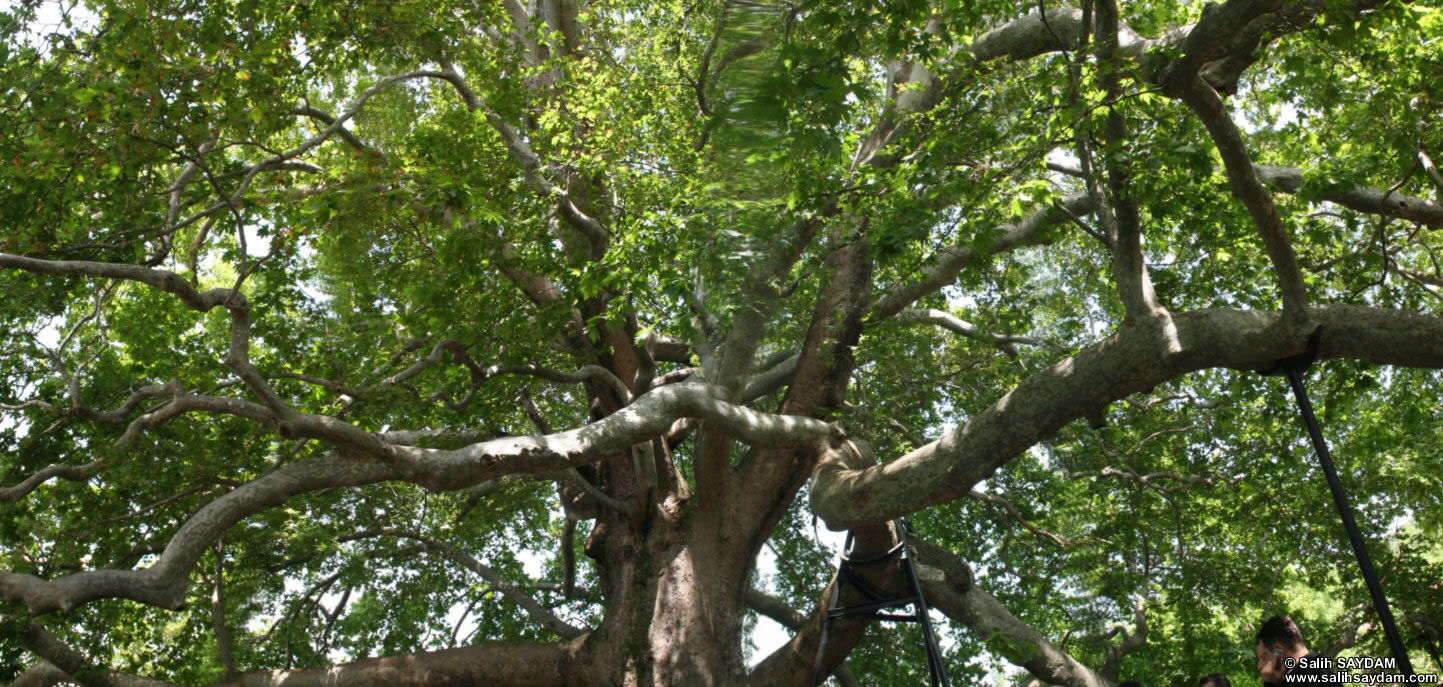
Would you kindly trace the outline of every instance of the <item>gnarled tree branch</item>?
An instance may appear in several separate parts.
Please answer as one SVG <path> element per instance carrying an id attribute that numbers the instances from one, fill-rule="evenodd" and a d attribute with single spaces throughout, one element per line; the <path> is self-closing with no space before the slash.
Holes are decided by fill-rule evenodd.
<path id="1" fill-rule="evenodd" d="M 10 502 L 18 500 L 51 479 L 58 478 L 74 481 L 83 481 L 89 479 L 92 472 L 104 464 L 104 459 L 98 459 L 86 464 L 78 466 L 52 464 L 34 473 L 14 486 L 0 488 L 0 501 Z"/>
<path id="2" fill-rule="evenodd" d="M 860 469 L 848 467 L 839 454 L 818 464 L 811 493 L 813 510 L 835 529 L 899 516 L 936 503 L 964 496 L 972 487 L 1026 448 L 1054 434 L 1064 424 L 1106 404 L 1196 370 L 1220 367 L 1245 370 L 1260 369 L 1305 349 L 1310 331 L 1319 333 L 1321 359 L 1346 357 L 1373 363 L 1435 368 L 1443 366 L 1443 318 L 1367 307 L 1332 305 L 1308 309 L 1309 325 L 1302 328 L 1284 326 L 1277 312 L 1215 310 L 1175 313 L 1157 327 L 1126 327 L 1114 336 L 1029 377 L 987 409 L 938 440 L 882 465 Z"/>

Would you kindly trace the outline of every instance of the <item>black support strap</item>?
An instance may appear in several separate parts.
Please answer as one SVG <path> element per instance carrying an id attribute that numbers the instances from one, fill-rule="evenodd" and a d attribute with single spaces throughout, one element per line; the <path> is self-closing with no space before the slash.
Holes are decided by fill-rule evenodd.
<path id="1" fill-rule="evenodd" d="M 1319 335 L 1316 331 L 1309 339 L 1308 351 L 1279 361 L 1274 367 L 1259 372 L 1264 375 L 1283 375 L 1288 378 L 1301 414 L 1324 472 L 1335 503 L 1382 625 L 1401 674 L 1406 675 L 1414 674 L 1386 598 L 1380 585 L 1356 522 L 1306 393 L 1303 377 L 1316 359 Z"/>
<path id="2" fill-rule="evenodd" d="M 822 673 L 824 657 L 833 621 L 837 619 L 864 618 L 919 623 L 922 628 L 927 656 L 930 684 L 934 687 L 950 687 L 941 652 L 927 612 L 928 608 L 926 604 L 907 541 L 908 524 L 903 520 L 895 520 L 893 526 L 899 542 L 889 550 L 877 554 L 863 555 L 853 553 L 854 535 L 849 531 L 840 560 L 837 578 L 833 588 L 810 683 L 811 687 L 816 687 L 824 677 Z M 910 593 L 895 595 L 879 588 L 869 582 L 858 573 L 857 569 L 886 563 L 900 559 Z M 852 586 L 869 599 L 865 602 L 847 607 L 839 606 L 841 589 L 844 584 Z M 884 613 L 884 610 L 912 606 L 913 614 Z"/>

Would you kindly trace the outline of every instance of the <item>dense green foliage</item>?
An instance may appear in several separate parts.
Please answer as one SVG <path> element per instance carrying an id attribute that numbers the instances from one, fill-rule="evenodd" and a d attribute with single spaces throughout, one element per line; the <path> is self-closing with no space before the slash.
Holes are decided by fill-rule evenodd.
<path id="1" fill-rule="evenodd" d="M 851 242 L 866 242 L 873 298 L 934 266 L 946 246 L 966 246 L 978 257 L 914 308 L 937 308 L 980 327 L 982 339 L 897 320 L 868 321 L 844 403 L 827 417 L 870 442 L 884 461 L 937 438 L 976 415 L 1029 376 L 1125 326 L 1108 248 L 1094 218 L 1056 222 L 1028 245 L 990 253 L 1013 225 L 1084 187 L 1057 167 L 1079 166 L 1077 139 L 1092 137 L 1088 162 L 1127 177 L 1150 274 L 1164 306 L 1276 310 L 1277 279 L 1246 208 L 1230 194 L 1221 159 L 1198 117 L 1137 75 L 1143 66 L 1109 67 L 1082 50 L 979 62 L 965 48 L 985 32 L 1038 8 L 990 2 L 813 2 L 763 9 L 719 2 L 582 1 L 585 47 L 534 65 L 519 45 L 562 40 L 544 27 L 519 37 L 503 3 L 420 0 L 17 0 L 0 14 L 0 253 L 151 266 L 177 273 L 202 289 L 241 286 L 251 306 L 250 363 L 295 407 L 373 432 L 423 428 L 537 434 L 521 398 L 531 398 L 554 430 L 594 420 L 589 387 L 481 370 L 534 364 L 568 372 L 584 364 L 611 364 L 608 332 L 638 342 L 660 335 L 693 347 L 682 362 L 658 362 L 657 374 L 700 365 L 699 345 L 763 310 L 758 359 L 799 347 L 832 275 L 826 261 Z M 1111 405 L 1101 428 L 1078 421 L 1027 451 L 962 499 L 912 513 L 916 531 L 962 556 L 981 584 L 1023 621 L 1094 670 L 1144 607 L 1147 642 L 1122 660 L 1121 678 L 1168 686 L 1220 670 L 1241 684 L 1256 678 L 1251 642 L 1258 621 L 1289 612 L 1319 650 L 1364 622 L 1352 655 L 1386 655 L 1381 632 L 1285 385 L 1245 371 L 1199 371 Z M 212 610 L 217 594 L 238 670 L 318 666 L 490 640 L 555 640 L 495 587 L 414 540 L 365 533 L 375 527 L 423 533 L 449 541 L 578 626 L 594 626 L 604 614 L 594 569 L 547 481 L 502 480 L 496 489 L 434 492 L 412 484 L 384 483 L 309 492 L 248 517 L 213 544 L 189 577 L 188 606 L 178 613 L 116 598 L 34 620 L 99 665 L 185 684 L 226 679 Z M 148 566 L 191 513 L 269 470 L 327 452 L 242 416 L 192 413 L 117 442 L 134 418 L 170 400 L 146 398 L 122 423 L 93 422 L 73 411 L 66 378 L 74 378 L 81 402 L 101 412 L 118 407 L 133 391 L 179 378 L 194 393 L 251 399 L 226 362 L 230 320 L 136 282 L 0 269 L 0 487 L 50 466 L 101 461 L 85 480 L 51 480 L 0 509 L 0 570 L 56 578 L 82 569 Z M 1312 24 L 1263 48 L 1227 100 L 1255 162 L 1301 169 L 1306 180 L 1296 194 L 1277 193 L 1310 293 L 1316 300 L 1439 314 L 1438 228 L 1323 202 L 1359 185 L 1437 201 L 1418 152 L 1443 154 L 1443 11 L 1436 2 L 1387 3 L 1362 13 L 1335 1 Z M 1327 361 L 1309 376 L 1318 409 L 1418 671 L 1443 672 L 1443 407 L 1438 372 Z M 757 586 L 806 612 L 818 603 L 835 554 L 815 539 L 804 497 L 781 518 Z M 932 108 L 890 115 L 906 123 L 885 164 L 857 164 L 857 149 L 877 127 L 898 60 L 924 65 L 945 85 Z M 847 663 L 867 684 L 916 684 L 925 671 L 915 630 L 872 627 Z M 606 251 L 598 256 L 538 189 L 495 122 L 510 122 L 583 211 L 605 225 Z M 999 671 L 1017 677 L 1006 637 L 980 637 L 956 623 L 942 625 L 957 683 Z M 750 278 L 797 222 L 854 218 L 803 248 L 777 284 Z M 1187 1 L 1127 2 L 1121 20 L 1144 37 L 1198 21 L 1203 7 Z M 21 605 L 0 606 L 0 683 L 36 660 L 17 641 Z M 448 350 L 441 362 L 403 381 L 395 378 L 444 339 L 459 341 L 472 368 Z M 558 584 L 570 546 L 584 593 L 567 598 Z M 453 65 L 485 107 L 472 109 L 452 82 L 433 75 Z M 311 138 L 352 107 L 345 137 Z M 676 447 L 676 462 L 695 481 L 693 444 Z M 1120 113 L 1128 133 L 1106 141 L 1108 113 Z M 550 280 L 549 298 L 526 293 L 526 276 Z M 1109 98 L 1108 70 L 1123 69 L 1121 98 Z M 190 182 L 172 193 L 186 163 L 195 163 Z M 785 391 L 753 405 L 774 412 Z M 1029 340 L 992 345 L 991 332 Z"/>

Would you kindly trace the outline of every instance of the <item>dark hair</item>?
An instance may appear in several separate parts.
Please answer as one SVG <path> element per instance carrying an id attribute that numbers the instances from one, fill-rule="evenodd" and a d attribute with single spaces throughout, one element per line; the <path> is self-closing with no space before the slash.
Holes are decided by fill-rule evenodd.
<path id="1" fill-rule="evenodd" d="M 1213 673 L 1205 676 L 1199 680 L 1198 687 L 1202 687 L 1207 684 L 1211 683 L 1216 687 L 1231 687 L 1230 682 L 1227 677 L 1219 673 Z"/>
<path id="2" fill-rule="evenodd" d="M 1264 622 L 1257 635 L 1256 641 L 1267 647 L 1271 647 L 1276 644 L 1280 644 L 1290 649 L 1294 649 L 1303 645 L 1303 638 L 1298 628 L 1289 617 L 1279 615 L 1270 618 Z"/>
<path id="3" fill-rule="evenodd" d="M 1141 683 L 1135 680 L 1131 680 L 1120 683 L 1117 687 L 1142 687 Z"/>

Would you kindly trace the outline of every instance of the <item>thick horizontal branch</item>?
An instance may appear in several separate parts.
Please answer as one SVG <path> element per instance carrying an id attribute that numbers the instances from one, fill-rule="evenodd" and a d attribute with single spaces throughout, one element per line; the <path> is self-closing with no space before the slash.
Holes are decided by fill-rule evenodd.
<path id="1" fill-rule="evenodd" d="M 214 289 L 203 292 L 197 291 L 186 279 L 174 273 L 135 265 L 81 261 L 52 261 L 0 253 L 0 269 L 14 269 L 55 276 L 82 276 L 135 281 L 175 295 L 190 308 L 203 312 L 225 304 L 239 295 L 228 289 Z"/>
<path id="2" fill-rule="evenodd" d="M 100 598 L 124 598 L 173 610 L 183 605 L 189 573 L 214 539 L 244 517 L 285 502 L 291 496 L 326 488 L 354 486 L 385 481 L 405 481 L 438 491 L 458 490 L 507 474 L 553 475 L 558 471 L 593 462 L 664 434 L 679 417 L 703 418 L 723 432 L 744 442 L 774 446 L 801 446 L 814 444 L 837 433 L 830 424 L 812 419 L 762 413 L 718 400 L 719 390 L 700 384 L 676 384 L 653 390 L 607 418 L 581 428 L 539 437 L 504 437 L 452 450 L 390 445 L 391 453 L 376 460 L 375 454 L 340 452 L 283 466 L 241 486 L 205 506 L 182 525 L 153 566 L 142 570 L 92 570 L 49 581 L 28 575 L 0 571 L 0 599 L 26 605 L 32 614 L 71 609 Z"/>
<path id="3" fill-rule="evenodd" d="M 1273 11 L 1280 3 L 1270 0 L 1234 0 L 1206 13 L 1197 24 L 1177 27 L 1156 38 L 1144 38 L 1125 26 L 1118 26 L 1118 54 L 1141 65 L 1149 51 L 1158 48 L 1172 48 L 1182 53 L 1180 61 L 1156 66 L 1162 68 L 1143 75 L 1150 80 L 1175 74 L 1199 74 L 1213 88 L 1226 93 L 1234 91 L 1243 72 L 1261 58 L 1267 42 L 1280 36 L 1309 28 L 1324 9 L 1337 10 L 1336 4 L 1318 0 L 1288 3 Z M 1006 58 L 1019 61 L 1050 53 L 1077 50 L 1083 33 L 1083 12 L 1075 7 L 1047 10 L 1045 20 L 1041 14 L 1033 14 L 1010 22 L 979 37 L 971 46 L 972 53 L 980 62 Z M 1348 8 L 1356 15 L 1380 4 L 1377 0 L 1354 0 Z"/>
<path id="4" fill-rule="evenodd" d="M 660 362 L 671 362 L 684 364 L 689 363 L 691 355 L 691 347 L 689 343 L 679 339 L 653 334 L 649 335 L 646 344 L 651 351 L 654 359 Z"/>
<path id="5" fill-rule="evenodd" d="M 785 628 L 794 631 L 801 627 L 806 618 L 805 615 L 793 608 L 782 599 L 768 594 L 754 587 L 749 587 L 744 593 L 744 600 L 748 607 L 773 620 Z"/>
<path id="6" fill-rule="evenodd" d="M 803 417 L 763 413 L 720 400 L 725 392 L 713 386 L 690 383 L 661 386 L 637 398 L 633 403 L 599 421 L 583 427 L 540 437 L 505 437 L 450 451 L 402 448 L 412 463 L 427 466 L 423 474 L 437 474 L 439 481 L 422 480 L 416 483 L 437 490 L 459 489 L 500 475 L 549 473 L 594 462 L 605 456 L 629 451 L 632 446 L 667 433 L 679 418 L 696 418 L 728 436 L 748 444 L 776 447 L 809 445 L 835 435 L 838 431 L 828 423 Z"/>
<path id="7" fill-rule="evenodd" d="M 72 683 L 71 677 L 53 664 L 47 661 L 40 661 L 18 674 L 8 687 L 53 687 L 57 685 Z"/>
<path id="8" fill-rule="evenodd" d="M 1194 371 L 1211 368 L 1257 370 L 1305 350 L 1310 333 L 1319 335 L 1319 359 L 1348 358 L 1370 363 L 1432 368 L 1443 367 L 1443 318 L 1413 313 L 1354 306 L 1332 305 L 1308 309 L 1306 323 L 1283 323 L 1276 312 L 1209 310 L 1175 314 L 1155 325 L 1124 328 L 1112 337 L 1031 376 L 958 429 L 889 463 L 870 467 L 850 465 L 847 451 L 836 450 L 824 457 L 813 476 L 812 509 L 835 530 L 866 522 L 885 521 L 943 501 L 965 497 L 973 487 L 1027 448 L 1055 434 L 1063 425 L 1117 400 Z"/>
<path id="9" fill-rule="evenodd" d="M 218 687 L 332 687 L 350 685 L 378 685 L 459 687 L 482 684 L 500 687 L 550 687 L 563 684 L 583 684 L 587 677 L 579 660 L 581 641 L 574 641 L 568 644 L 482 644 L 439 651 L 366 659 L 321 668 L 261 670 L 244 673 L 214 685 Z M 79 683 L 85 687 L 173 687 L 171 683 L 109 671 L 97 666 L 38 627 L 28 624 L 20 636 L 23 643 L 38 654 L 42 652 L 56 657 L 23 673 L 21 684 L 31 687 L 55 685 L 62 681 Z"/>
<path id="10" fill-rule="evenodd" d="M 1331 189 L 1323 192 L 1321 199 L 1356 211 L 1396 218 L 1425 225 L 1431 228 L 1443 227 L 1443 205 L 1427 199 L 1394 193 L 1390 194 L 1376 188 L 1360 186 L 1346 189 Z M 1255 173 L 1260 180 L 1278 190 L 1288 193 L 1297 193 L 1304 184 L 1304 176 L 1301 170 L 1285 167 L 1262 165 L 1254 165 Z"/>
<path id="11" fill-rule="evenodd" d="M 395 430 L 383 432 L 378 435 L 384 440 L 393 444 L 404 446 L 412 446 L 426 440 L 449 443 L 457 443 L 470 444 L 493 439 L 500 437 L 504 433 L 493 430 L 475 429 L 426 429 L 424 430 Z"/>
<path id="12" fill-rule="evenodd" d="M 1083 11 L 1076 8 L 1056 8 L 1043 14 L 1037 13 L 1009 22 L 978 37 L 971 46 L 971 52 L 980 62 L 1004 58 L 1020 61 L 1055 52 L 1078 50 L 1083 30 Z M 1150 48 L 1162 41 L 1145 39 L 1125 26 L 1119 26 L 1118 50 L 1121 55 L 1137 60 Z M 1167 42 L 1176 43 L 1185 38 L 1187 29 L 1177 30 Z"/>

